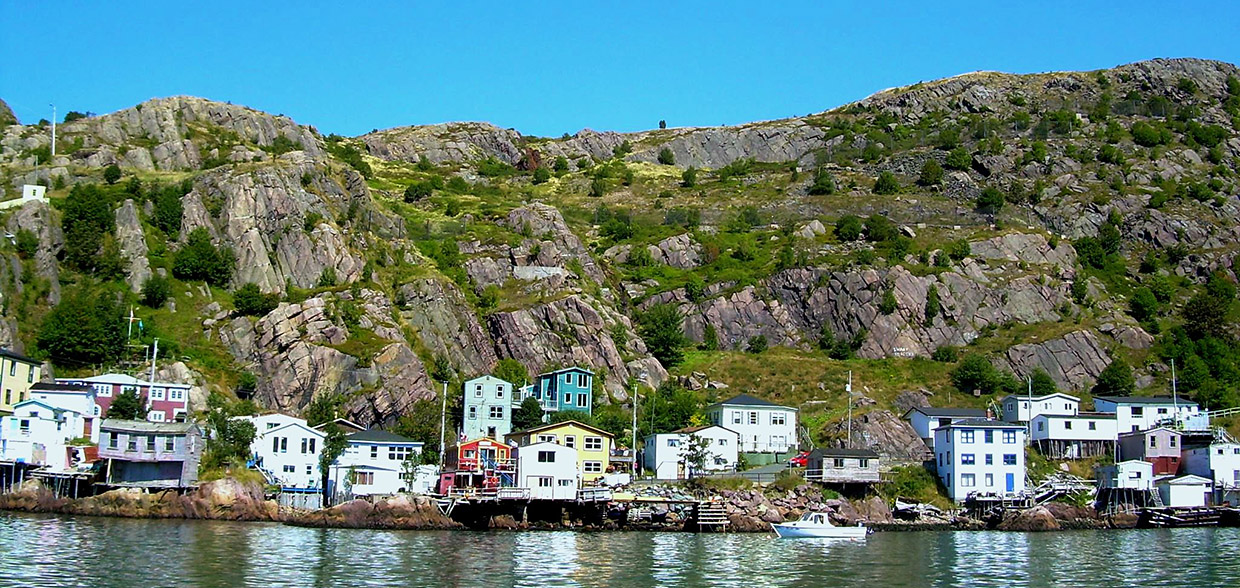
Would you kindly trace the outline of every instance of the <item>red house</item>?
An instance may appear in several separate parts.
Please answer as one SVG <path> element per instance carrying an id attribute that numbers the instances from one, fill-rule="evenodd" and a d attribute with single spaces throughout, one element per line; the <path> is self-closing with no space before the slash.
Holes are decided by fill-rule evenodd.
<path id="1" fill-rule="evenodd" d="M 513 448 L 495 439 L 484 437 L 462 443 L 454 457 L 450 455 L 441 479 L 441 493 L 445 493 L 450 488 L 495 488 L 514 485 L 515 479 L 515 460 L 513 456 Z"/>
<path id="2" fill-rule="evenodd" d="M 59 378 L 56 383 L 90 386 L 95 392 L 95 400 L 105 418 L 114 397 L 127 390 L 134 390 L 144 401 L 148 410 L 146 420 L 153 422 L 183 422 L 187 419 L 190 385 L 172 383 L 144 381 L 129 375 L 112 373 L 86 378 Z"/>

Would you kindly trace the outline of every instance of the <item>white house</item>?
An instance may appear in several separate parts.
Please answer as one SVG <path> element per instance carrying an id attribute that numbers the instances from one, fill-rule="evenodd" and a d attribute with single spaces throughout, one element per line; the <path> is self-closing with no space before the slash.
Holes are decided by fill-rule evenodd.
<path id="1" fill-rule="evenodd" d="M 1111 465 L 1095 468 L 1095 474 L 1099 489 L 1126 489 L 1144 491 L 1154 490 L 1154 483 L 1153 464 L 1143 460 L 1128 460 Z"/>
<path id="2" fill-rule="evenodd" d="M 1056 392 L 1051 394 L 1040 396 L 1032 396 L 1008 395 L 1000 401 L 1002 420 L 1009 422 L 1028 422 L 1039 415 L 1049 415 L 1072 416 L 1079 412 L 1080 398 L 1064 393 Z"/>
<path id="3" fill-rule="evenodd" d="M 1214 443 L 1207 447 L 1197 448 L 1183 451 L 1182 469 L 1186 473 L 1212 479 L 1215 487 L 1224 492 L 1232 492 L 1240 489 L 1240 444 L 1234 443 Z"/>
<path id="4" fill-rule="evenodd" d="M 62 384 L 74 384 L 92 387 L 95 391 L 96 401 L 105 417 L 115 397 L 126 391 L 132 391 L 145 401 L 147 412 L 147 420 L 151 422 L 180 422 L 185 420 L 189 412 L 189 393 L 191 385 L 178 383 L 145 381 L 130 375 L 119 373 L 109 373 L 85 378 L 59 378 L 55 381 Z"/>
<path id="5" fill-rule="evenodd" d="M 466 439 L 485 437 L 498 439 L 511 432 L 511 412 L 514 407 L 514 392 L 512 383 L 488 375 L 470 380 L 464 383 L 464 412 L 462 426 L 462 431 Z"/>
<path id="6" fill-rule="evenodd" d="M 1202 507 L 1208 505 L 1212 490 L 1212 479 L 1190 474 L 1178 477 L 1172 476 L 1160 477 L 1155 481 L 1155 485 L 1165 506 L 1185 508 L 1190 507 Z"/>
<path id="7" fill-rule="evenodd" d="M 99 437 L 98 426 L 101 420 L 101 410 L 95 399 L 94 389 L 86 386 L 63 384 L 52 382 L 37 382 L 31 386 L 29 391 L 31 399 L 40 401 L 55 408 L 73 411 L 82 416 L 83 422 L 82 430 L 75 437 L 88 437 L 92 443 L 98 443 Z"/>
<path id="8" fill-rule="evenodd" d="M 0 460 L 47 466 L 57 469 L 69 468 L 67 448 L 69 440 L 82 436 L 83 417 L 76 412 L 57 408 L 38 400 L 27 400 L 14 405 L 13 414 L 0 419 Z"/>
<path id="9" fill-rule="evenodd" d="M 309 424 L 305 419 L 278 413 L 272 413 L 263 415 L 234 417 L 234 418 L 248 420 L 255 424 L 256 435 L 261 435 L 266 431 L 289 424 L 296 423 L 303 425 Z"/>
<path id="10" fill-rule="evenodd" d="M 528 488 L 532 499 L 562 500 L 576 499 L 581 482 L 581 472 L 577 469 L 578 457 L 576 449 L 551 442 L 544 441 L 517 448 L 517 487 Z"/>
<path id="11" fill-rule="evenodd" d="M 1095 396 L 1094 401 L 1096 412 L 1115 413 L 1117 417 L 1117 428 L 1120 433 L 1125 433 L 1153 428 L 1163 421 L 1174 418 L 1181 421 L 1197 420 L 1201 417 L 1198 403 L 1170 397 L 1121 397 Z"/>
<path id="12" fill-rule="evenodd" d="M 1110 453 L 1118 437 L 1116 415 L 1111 413 L 1078 413 L 1073 415 L 1061 415 L 1039 414 L 1034 416 L 1029 426 L 1032 442 L 1043 454 L 1055 459 L 1077 459 Z"/>
<path id="13" fill-rule="evenodd" d="M 902 418 L 909 420 L 913 428 L 930 449 L 934 449 L 934 430 L 940 427 L 947 426 L 954 422 L 967 419 L 984 419 L 988 417 L 987 411 L 983 409 L 955 408 L 918 407 L 909 409 Z"/>
<path id="14" fill-rule="evenodd" d="M 686 463 L 686 454 L 694 437 L 705 441 L 704 450 L 706 454 L 704 471 L 730 471 L 735 469 L 738 457 L 739 435 L 732 430 L 716 425 L 683 428 L 670 433 L 648 435 L 645 439 L 645 448 L 643 454 L 643 464 L 645 469 L 654 472 L 656 479 L 672 480 L 689 478 L 693 473 L 693 465 Z"/>
<path id="15" fill-rule="evenodd" d="M 966 419 L 935 429 L 935 448 L 938 473 L 952 499 L 961 502 L 975 494 L 1000 495 L 1014 495 L 1025 491 L 1025 467 L 1024 444 L 1026 430 L 1024 426 L 1001 421 L 981 419 Z"/>
<path id="16" fill-rule="evenodd" d="M 331 480 L 338 485 L 349 483 L 352 494 L 356 496 L 387 495 L 410 490 L 417 475 L 415 468 L 420 462 L 423 444 L 402 436 L 379 430 L 364 430 L 347 435 L 348 444 L 344 453 L 333 464 Z"/>
<path id="17" fill-rule="evenodd" d="M 705 408 L 706 417 L 712 424 L 730 429 L 739 436 L 739 453 L 785 453 L 798 447 L 797 432 L 797 409 L 778 405 L 745 394 L 741 394 Z"/>
<path id="18" fill-rule="evenodd" d="M 251 449 L 256 467 L 266 472 L 280 487 L 302 489 L 321 488 L 321 473 L 317 469 L 325 437 L 323 432 L 308 427 L 304 420 L 278 415 L 266 415 L 261 417 L 242 417 L 255 422 L 256 434 Z"/>

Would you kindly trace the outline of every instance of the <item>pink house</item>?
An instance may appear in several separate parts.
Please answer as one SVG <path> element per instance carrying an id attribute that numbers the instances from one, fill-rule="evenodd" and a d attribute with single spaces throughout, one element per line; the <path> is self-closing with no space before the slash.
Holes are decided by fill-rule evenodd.
<path id="1" fill-rule="evenodd" d="M 147 420 L 151 422 L 181 422 L 186 420 L 188 412 L 189 394 L 190 384 L 142 381 L 130 375 L 113 373 L 85 378 L 58 378 L 57 383 L 90 386 L 95 392 L 95 398 L 102 415 L 106 417 L 108 409 L 116 396 L 127 390 L 134 390 L 144 401 L 148 410 Z"/>

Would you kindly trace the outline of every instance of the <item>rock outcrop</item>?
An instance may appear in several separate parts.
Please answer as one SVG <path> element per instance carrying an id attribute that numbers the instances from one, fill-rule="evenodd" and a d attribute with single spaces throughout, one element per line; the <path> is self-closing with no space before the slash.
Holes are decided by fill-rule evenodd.
<path id="1" fill-rule="evenodd" d="M 133 199 L 128 199 L 115 211 L 116 238 L 119 245 L 121 254 L 126 262 L 127 274 L 126 281 L 132 291 L 136 292 L 140 291 L 144 282 L 152 276 L 144 234 Z"/>
<path id="2" fill-rule="evenodd" d="M 59 215 L 45 202 L 28 202 L 18 209 L 9 219 L 7 226 L 8 233 L 16 234 L 22 230 L 32 231 L 39 239 L 34 259 L 27 259 L 22 263 L 34 263 L 35 275 L 46 280 L 50 287 L 48 297 L 52 305 L 58 304 L 60 299 L 60 290 L 58 257 L 64 245 L 64 236 L 60 226 Z M 20 278 L 22 271 L 14 272 Z"/>
<path id="3" fill-rule="evenodd" d="M 873 410 L 853 417 L 851 442 L 847 446 L 858 449 L 870 449 L 879 454 L 887 464 L 895 462 L 920 463 L 932 457 L 929 450 L 908 421 L 903 420 L 900 415 L 887 410 Z M 838 440 L 842 445 L 848 437 L 848 425 L 846 421 L 836 421 L 822 430 L 824 437 Z"/>
<path id="4" fill-rule="evenodd" d="M 246 521 L 279 521 L 279 510 L 275 502 L 266 500 L 262 485 L 242 483 L 230 477 L 218 480 L 202 483 L 197 490 L 184 494 L 173 491 L 146 492 L 142 489 L 116 489 L 94 496 L 74 500 L 57 497 L 36 482 L 25 485 L 19 491 L 0 495 L 0 510 L 10 510 L 78 515 L 135 518 L 201 519 Z"/>
<path id="5" fill-rule="evenodd" d="M 462 525 L 443 515 L 432 500 L 425 496 L 400 495 L 371 503 L 365 500 L 353 500 L 320 511 L 291 513 L 284 521 L 292 525 L 310 527 L 375 529 L 458 529 Z"/>
<path id="6" fill-rule="evenodd" d="M 1110 357 L 1091 331 L 1083 330 L 1070 333 L 1062 337 L 1039 343 L 1019 344 L 1008 349 L 1004 355 L 1009 369 L 1022 379 L 1037 369 L 1041 369 L 1050 375 L 1060 389 L 1077 390 L 1089 387 L 1110 362 Z"/>

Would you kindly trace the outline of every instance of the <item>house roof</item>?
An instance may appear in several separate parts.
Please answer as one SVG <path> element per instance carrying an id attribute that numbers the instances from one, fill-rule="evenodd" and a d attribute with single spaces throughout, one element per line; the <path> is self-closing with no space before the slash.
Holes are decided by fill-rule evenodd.
<path id="1" fill-rule="evenodd" d="M 29 399 L 12 405 L 14 409 L 28 405 L 37 405 L 50 410 L 57 415 L 64 412 L 77 412 L 66 409 L 56 407 L 36 399 Z"/>
<path id="2" fill-rule="evenodd" d="M 557 374 L 570 371 L 579 372 L 583 372 L 592 375 L 595 373 L 590 370 L 579 366 L 570 366 L 572 367 L 563 368 L 547 372 L 540 373 L 538 377 Z"/>
<path id="3" fill-rule="evenodd" d="M 321 437 L 325 437 L 326 435 L 323 431 L 308 427 L 303 420 L 302 422 L 289 422 L 270 429 L 260 430 L 256 432 L 256 438 L 279 432 L 291 428 L 299 428 L 320 436 Z"/>
<path id="4" fill-rule="evenodd" d="M 770 402 L 747 394 L 739 394 L 731 398 L 720 402 L 711 406 L 763 406 L 779 408 L 783 408 L 791 410 L 797 410 L 796 408 L 779 405 Z"/>
<path id="5" fill-rule="evenodd" d="M 62 383 L 82 382 L 99 383 L 139 386 L 175 387 L 190 388 L 191 384 L 186 384 L 167 382 L 152 382 L 140 379 L 131 375 L 119 373 L 109 373 L 100 375 L 82 378 L 57 378 L 56 381 Z"/>
<path id="6" fill-rule="evenodd" d="M 1116 413 L 1090 412 L 1080 412 L 1074 415 L 1064 415 L 1042 414 L 1036 415 L 1033 420 L 1068 419 L 1109 420 L 1113 420 L 1117 418 Z"/>
<path id="7" fill-rule="evenodd" d="M 1136 431 L 1123 432 L 1119 434 L 1119 437 L 1123 437 L 1142 436 L 1157 430 L 1163 430 L 1168 431 L 1177 435 L 1183 435 L 1180 431 L 1175 430 L 1165 426 L 1157 426 L 1147 429 Z"/>
<path id="8" fill-rule="evenodd" d="M 144 421 L 115 419 L 104 419 L 100 427 L 100 431 L 117 431 L 147 433 L 178 434 L 187 434 L 192 430 L 198 428 L 196 423 L 190 422 L 184 422 L 160 423 Z"/>
<path id="9" fill-rule="evenodd" d="M 422 443 L 387 431 L 379 430 L 364 430 L 362 431 L 353 433 L 347 436 L 349 443 L 359 442 L 401 444 L 411 444 L 422 445 Z"/>
<path id="10" fill-rule="evenodd" d="M 1011 394 L 1003 397 L 1000 402 L 1002 403 L 1010 398 L 1014 398 L 1018 400 L 1033 401 L 1038 401 L 1054 397 L 1063 397 L 1074 401 L 1079 402 L 1081 398 L 1061 392 L 1054 392 L 1054 393 L 1030 397 L 1025 395 Z"/>
<path id="11" fill-rule="evenodd" d="M 866 449 L 830 448 L 820 448 L 813 450 L 808 457 L 815 458 L 828 457 L 832 458 L 839 457 L 849 457 L 875 459 L 879 458 L 878 454 L 872 450 Z"/>
<path id="12" fill-rule="evenodd" d="M 1166 405 L 1171 405 L 1175 404 L 1187 406 L 1196 406 L 1198 403 L 1182 398 L 1176 398 L 1165 396 L 1153 396 L 1149 397 L 1129 396 L 1095 396 L 1094 401 L 1101 400 L 1118 404 Z"/>
<path id="13" fill-rule="evenodd" d="M 552 423 L 543 425 L 520 431 L 515 431 L 504 436 L 510 438 L 537 433 L 572 425 L 597 433 L 606 437 L 614 439 L 615 436 L 609 432 L 599 428 L 581 423 L 574 420 L 570 420 L 557 423 Z"/>
<path id="14" fill-rule="evenodd" d="M 954 428 L 999 428 L 1025 430 L 1027 426 L 990 419 L 979 419 L 973 418 L 954 422 L 948 425 L 936 428 L 936 430 L 942 430 Z"/>
<path id="15" fill-rule="evenodd" d="M 17 361 L 34 365 L 41 365 L 42 362 L 26 356 L 6 348 L 0 348 L 0 357 L 8 358 Z"/>
<path id="16" fill-rule="evenodd" d="M 488 375 L 481 376 L 464 382 L 465 386 L 471 384 L 478 382 L 489 382 L 493 381 L 497 383 L 502 383 L 512 385 L 511 383 L 503 379 L 488 374 Z"/>
<path id="17" fill-rule="evenodd" d="M 910 409 L 904 414 L 904 418 L 915 411 L 931 417 L 951 417 L 972 418 L 979 417 L 984 418 L 987 414 L 986 409 L 959 408 L 953 407 L 915 407 Z"/>
<path id="18" fill-rule="evenodd" d="M 716 428 L 736 434 L 736 432 L 719 425 L 708 424 L 708 425 L 685 427 L 674 431 L 671 433 L 690 434 L 707 429 Z"/>
<path id="19" fill-rule="evenodd" d="M 342 428 L 352 428 L 355 432 L 366 431 L 365 427 L 343 418 L 336 418 L 334 420 L 314 426 L 313 429 L 322 430 L 329 424 L 334 424 Z"/>
<path id="20" fill-rule="evenodd" d="M 55 382 L 37 382 L 30 387 L 30 391 L 65 392 L 88 393 L 93 393 L 93 389 L 86 385 Z"/>
<path id="21" fill-rule="evenodd" d="M 1209 485 L 1213 483 L 1211 479 L 1195 475 L 1190 474 L 1177 477 L 1167 476 L 1162 478 L 1156 479 L 1155 483 L 1159 485 Z"/>

